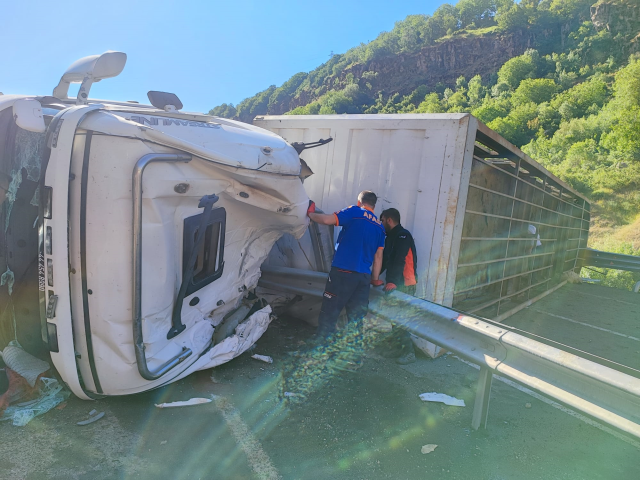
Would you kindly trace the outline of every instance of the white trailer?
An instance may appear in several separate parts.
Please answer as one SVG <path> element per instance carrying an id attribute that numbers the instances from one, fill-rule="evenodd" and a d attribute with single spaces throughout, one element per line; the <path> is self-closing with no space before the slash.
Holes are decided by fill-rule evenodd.
<path id="1" fill-rule="evenodd" d="M 272 131 L 291 143 L 331 137 L 335 140 L 326 148 L 305 152 L 304 159 L 315 174 L 305 181 L 305 188 L 310 197 L 327 213 L 355 203 L 358 191 L 372 189 L 379 197 L 376 213 L 392 206 L 400 211 L 403 225 L 413 233 L 416 242 L 418 274 L 417 297 L 500 321 L 564 283 L 561 274 L 577 269 L 580 250 L 586 248 L 589 224 L 589 201 L 511 144 L 469 114 L 401 114 L 391 115 L 261 116 L 254 120 L 255 125 Z M 300 257 L 296 262 L 299 269 L 305 260 Z"/>
<path id="2" fill-rule="evenodd" d="M 0 349 L 16 337 L 26 347 L 38 346 L 40 333 L 57 370 L 75 395 L 84 399 L 141 392 L 176 380 L 194 371 L 224 363 L 248 349 L 269 326 L 271 307 L 253 295 L 262 263 L 276 240 L 285 233 L 299 238 L 307 228 L 308 199 L 299 176 L 302 169 L 297 150 L 276 135 L 254 126 L 200 114 L 180 112 L 182 105 L 176 95 L 150 91 L 150 105 L 89 99 L 91 83 L 120 74 L 127 56 L 119 51 L 80 59 L 68 69 L 51 96 L 0 95 L 0 141 L 1 233 Z M 68 98 L 69 83 L 81 83 L 77 98 Z"/>

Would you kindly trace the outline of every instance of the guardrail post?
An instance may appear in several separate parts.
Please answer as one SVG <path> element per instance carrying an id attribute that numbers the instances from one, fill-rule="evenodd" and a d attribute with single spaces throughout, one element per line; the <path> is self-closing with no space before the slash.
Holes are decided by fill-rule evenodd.
<path id="1" fill-rule="evenodd" d="M 485 429 L 487 423 L 492 379 L 493 375 L 491 370 L 486 367 L 481 367 L 479 377 L 475 401 L 472 420 L 472 429 L 477 430 L 482 425 Z"/>

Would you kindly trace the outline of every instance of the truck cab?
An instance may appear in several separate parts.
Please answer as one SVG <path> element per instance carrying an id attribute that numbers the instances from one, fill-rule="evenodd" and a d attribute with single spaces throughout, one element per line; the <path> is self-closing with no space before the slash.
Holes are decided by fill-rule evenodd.
<path id="1" fill-rule="evenodd" d="M 0 239 L 1 296 L 0 339 L 4 345 L 11 339 L 34 351 L 45 345 L 59 374 L 76 396 L 87 399 L 141 392 L 172 382 L 194 371 L 223 363 L 247 350 L 269 326 L 271 307 L 254 294 L 262 263 L 277 240 L 285 233 L 299 239 L 306 232 L 308 198 L 302 185 L 299 153 L 279 136 L 258 127 L 196 113 L 184 113 L 177 95 L 150 91 L 150 105 L 89 99 L 91 83 L 118 75 L 125 65 L 126 55 L 117 51 L 80 59 L 69 68 L 51 96 L 0 95 L 0 188 L 2 196 Z M 82 83 L 76 98 L 67 97 L 70 83 Z"/>

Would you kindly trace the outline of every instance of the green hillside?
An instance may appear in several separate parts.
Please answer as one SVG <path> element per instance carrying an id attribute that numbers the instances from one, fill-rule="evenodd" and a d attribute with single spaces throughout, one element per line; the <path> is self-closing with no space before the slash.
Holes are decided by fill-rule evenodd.
<path id="1" fill-rule="evenodd" d="M 257 114 L 415 113 L 470 112 L 595 202 L 590 244 L 594 248 L 640 255 L 640 4 L 639 0 L 603 0 L 592 6 L 593 0 L 522 0 L 517 5 L 511 0 L 461 0 L 454 6 L 445 3 L 431 15 L 411 15 L 372 41 L 335 56 L 312 72 L 297 74 L 279 87 L 272 86 L 235 106 L 224 104 L 211 110 L 211 114 L 250 122 Z M 636 279 L 629 273 L 608 273 L 607 284 L 629 287 Z M 491 51 L 496 51 L 478 63 L 478 53 Z M 404 68 L 425 63 L 427 68 Z M 509 57 L 510 49 L 523 54 Z M 456 77 L 450 76 L 457 71 L 467 73 Z"/>

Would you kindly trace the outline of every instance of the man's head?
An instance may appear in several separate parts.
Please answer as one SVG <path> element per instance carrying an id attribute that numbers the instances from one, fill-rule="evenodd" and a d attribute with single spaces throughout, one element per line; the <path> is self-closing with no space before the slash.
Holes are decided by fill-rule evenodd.
<path id="1" fill-rule="evenodd" d="M 380 216 L 380 220 L 382 223 L 387 233 L 400 223 L 400 214 L 398 210 L 394 208 L 390 208 L 383 211 Z"/>
<path id="2" fill-rule="evenodd" d="M 358 206 L 364 206 L 369 208 L 374 209 L 377 202 L 377 198 L 376 194 L 371 191 L 366 190 L 361 192 L 358 196 Z"/>

